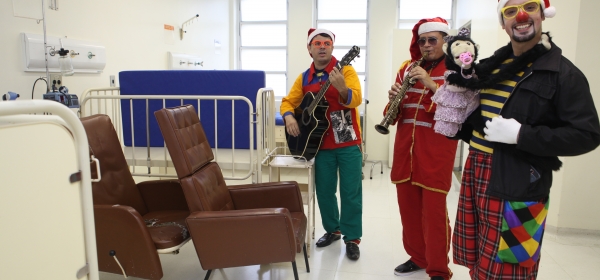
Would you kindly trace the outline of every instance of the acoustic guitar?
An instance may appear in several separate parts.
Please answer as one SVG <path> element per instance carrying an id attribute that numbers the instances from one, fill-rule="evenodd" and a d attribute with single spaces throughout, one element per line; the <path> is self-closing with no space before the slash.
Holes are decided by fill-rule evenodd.
<path id="1" fill-rule="evenodd" d="M 315 157 L 322 142 L 323 137 L 330 125 L 329 121 L 325 115 L 329 106 L 324 96 L 330 85 L 330 80 L 327 80 L 317 94 L 308 91 L 304 96 L 299 106 L 294 109 L 294 117 L 299 125 L 300 134 L 296 137 L 291 135 L 286 131 L 286 137 L 289 149 L 292 155 L 298 159 L 304 159 L 308 161 Z M 345 56 L 335 66 L 339 71 L 343 67 L 350 64 L 355 57 L 358 57 L 360 50 L 358 46 L 353 46 Z"/>

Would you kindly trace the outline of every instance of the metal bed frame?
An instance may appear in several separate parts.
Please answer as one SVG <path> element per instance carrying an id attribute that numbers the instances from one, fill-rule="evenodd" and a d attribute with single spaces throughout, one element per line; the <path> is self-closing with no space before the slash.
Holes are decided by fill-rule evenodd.
<path id="1" fill-rule="evenodd" d="M 84 238 L 85 258 L 85 265 L 76 271 L 72 271 L 73 276 L 79 279 L 85 277 L 92 280 L 99 279 L 96 244 L 91 182 L 90 162 L 88 140 L 83 126 L 75 114 L 65 106 L 57 102 L 44 100 L 27 100 L 23 101 L 0 102 L 0 120 L 14 124 L 55 124 L 65 127 L 73 138 L 75 146 L 75 160 L 77 169 L 69 178 L 65 178 L 65 183 L 73 188 L 80 188 L 80 196 L 83 225 L 82 229 Z M 64 271 L 54 270 L 50 272 L 46 271 L 44 275 L 52 278 L 65 276 L 58 276 Z M 61 235 L 62 226 L 57 232 L 54 228 L 45 228 L 46 235 L 54 236 L 50 234 Z M 55 253 L 54 257 L 68 256 L 72 254 L 68 248 Z M 32 188 L 31 197 L 36 199 L 34 186 L 27 186 Z M 14 261 L 21 262 L 24 260 L 15 257 Z M 52 185 L 46 185 L 38 187 L 57 187 Z M 28 261 L 36 263 L 35 257 Z M 10 257 L 7 261 L 9 266 L 11 262 Z M 19 215 L 19 210 L 12 214 Z M 23 160 L 21 159 L 3 159 L 7 160 Z M 41 260 L 42 263 L 49 260 Z M 23 151 L 26 156 L 27 151 Z M 28 221 L 34 223 L 36 221 Z M 71 272 L 64 272 L 70 274 Z"/>
<path id="2" fill-rule="evenodd" d="M 307 217 L 307 230 L 306 239 L 307 255 L 310 256 L 311 240 L 315 238 L 315 213 L 314 164 L 314 160 L 307 161 L 305 158 L 298 158 L 285 153 L 286 146 L 278 146 L 275 137 L 275 114 L 277 114 L 275 107 L 275 96 L 274 91 L 270 88 L 263 88 L 258 90 L 257 95 L 257 123 L 258 159 L 257 166 L 258 181 L 262 183 L 262 168 L 265 167 L 269 169 L 269 182 L 280 181 L 280 168 L 307 169 L 307 182 L 305 190 L 302 183 L 301 185 L 304 204 L 308 206 Z"/>
<path id="3" fill-rule="evenodd" d="M 107 114 L 112 120 L 122 145 L 124 153 L 134 176 L 176 178 L 175 172 L 169 172 L 168 168 L 173 166 L 167 150 L 163 147 L 150 147 L 149 143 L 143 147 L 136 147 L 135 142 L 133 117 L 134 113 L 133 100 L 146 100 L 146 139 L 150 138 L 148 126 L 151 117 L 148 108 L 149 100 L 162 100 L 163 109 L 167 100 L 179 100 L 181 106 L 185 101 L 194 100 L 200 109 L 200 101 L 214 101 L 215 115 L 213 120 L 215 124 L 215 147 L 213 151 L 215 155 L 215 161 L 226 171 L 224 178 L 228 180 L 244 180 L 252 177 L 252 181 L 256 182 L 255 153 L 253 149 L 236 149 L 233 140 L 237 135 L 232 134 L 232 149 L 223 149 L 218 147 L 217 141 L 218 133 L 216 124 L 217 116 L 217 101 L 222 100 L 231 101 L 232 113 L 235 114 L 234 101 L 239 100 L 244 101 L 249 109 L 248 124 L 250 128 L 248 135 L 242 135 L 238 137 L 248 137 L 250 146 L 254 148 L 254 128 L 253 130 L 255 112 L 251 101 L 247 98 L 242 96 L 174 95 L 135 95 L 130 96 L 120 95 L 119 87 L 111 87 L 107 88 L 94 88 L 86 90 L 82 95 L 80 113 L 80 118 L 94 114 Z M 121 109 L 121 100 L 128 100 L 130 109 L 132 147 L 124 147 Z M 139 167 L 146 168 L 145 172 L 138 172 Z M 236 124 L 232 114 L 232 126 Z M 197 112 L 200 118 L 200 111 Z M 158 167 L 158 170 L 152 168 Z"/>

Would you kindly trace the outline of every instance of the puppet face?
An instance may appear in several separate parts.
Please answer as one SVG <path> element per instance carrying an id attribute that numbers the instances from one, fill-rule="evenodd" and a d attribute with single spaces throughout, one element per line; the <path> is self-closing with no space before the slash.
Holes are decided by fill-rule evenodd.
<path id="1" fill-rule="evenodd" d="M 446 55 L 450 55 L 454 58 L 454 62 L 458 65 L 464 67 L 462 68 L 468 69 L 472 66 L 472 62 L 476 59 L 476 52 L 479 48 L 479 46 L 470 41 L 464 40 L 457 40 L 451 42 L 450 49 L 451 54 L 447 53 L 448 48 L 446 43 L 443 49 Z"/>

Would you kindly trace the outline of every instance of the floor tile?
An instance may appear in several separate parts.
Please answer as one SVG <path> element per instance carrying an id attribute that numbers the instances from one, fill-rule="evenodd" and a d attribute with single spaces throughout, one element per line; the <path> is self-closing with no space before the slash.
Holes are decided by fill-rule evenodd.
<path id="1" fill-rule="evenodd" d="M 544 242 L 542 246 L 543 250 L 542 261 L 544 260 L 543 257 L 546 253 L 554 259 L 556 263 L 560 264 L 561 266 L 568 267 L 572 265 L 582 264 L 586 264 L 596 266 L 600 265 L 600 257 L 597 251 L 592 247 L 560 244 L 555 242 L 547 241 L 549 242 Z"/>
<path id="2" fill-rule="evenodd" d="M 540 264 L 540 268 L 538 272 L 538 279 L 558 280 L 565 279 L 565 280 L 574 279 L 548 254 L 546 252 L 542 252 L 541 260 Z"/>

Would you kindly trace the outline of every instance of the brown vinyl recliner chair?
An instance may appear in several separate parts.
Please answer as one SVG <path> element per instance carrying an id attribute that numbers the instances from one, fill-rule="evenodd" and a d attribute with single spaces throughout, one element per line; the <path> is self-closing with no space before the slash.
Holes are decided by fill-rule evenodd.
<path id="1" fill-rule="evenodd" d="M 295 259 L 296 253 L 303 249 L 308 273 L 309 267 L 304 238 L 306 233 L 307 221 L 304 210 L 300 191 L 297 182 L 283 182 L 226 186 L 220 167 L 213 161 L 214 156 L 197 114 L 192 105 L 171 108 L 165 108 L 155 112 L 157 120 L 192 214 L 186 219 L 198 257 L 203 268 L 208 271 L 204 279 L 208 279 L 213 269 L 282 262 L 292 262 L 295 279 L 299 279 Z"/>
<path id="2" fill-rule="evenodd" d="M 179 248 L 190 240 L 185 220 L 190 213 L 181 187 L 178 180 L 158 180 L 135 183 L 125 159 L 118 137 L 109 117 L 104 114 L 80 118 L 89 140 L 90 152 L 100 163 L 100 182 L 92 182 L 95 225 L 99 270 L 107 272 L 150 279 L 161 279 L 163 273 L 158 253 L 178 253 Z M 98 178 L 94 162 L 92 169 L 92 178 Z"/>

